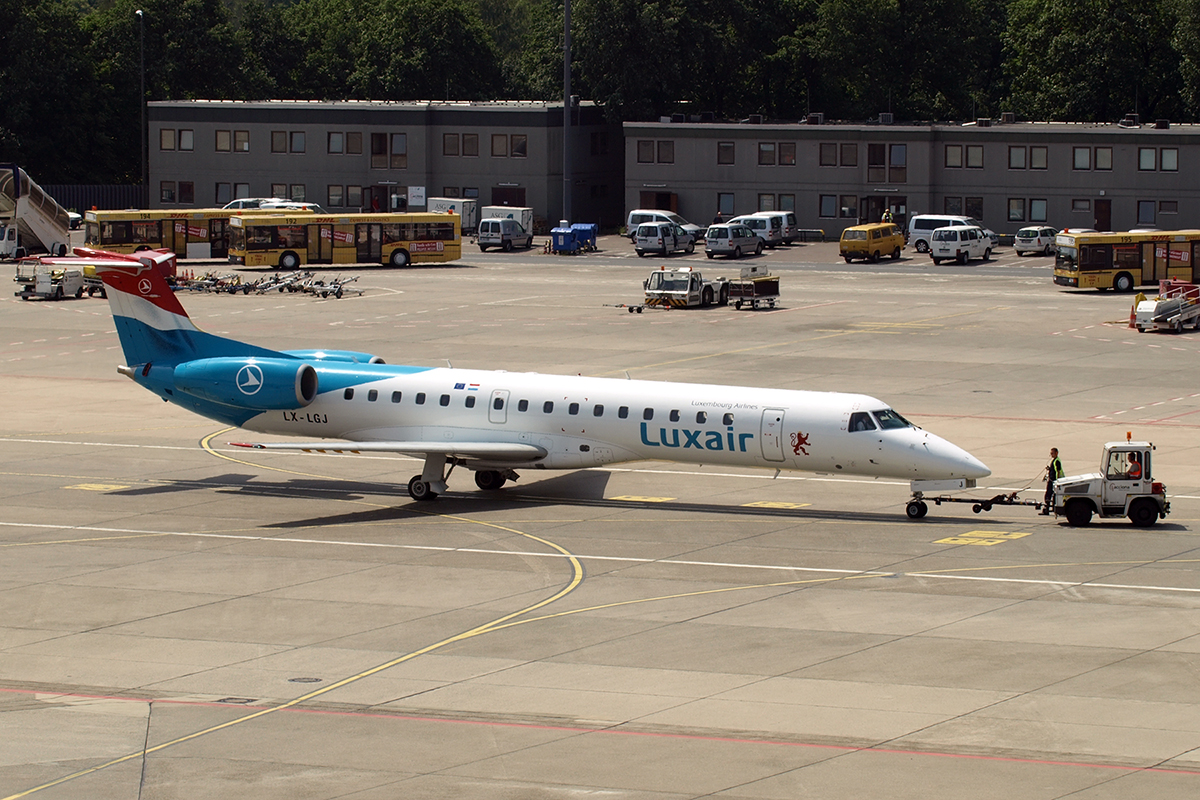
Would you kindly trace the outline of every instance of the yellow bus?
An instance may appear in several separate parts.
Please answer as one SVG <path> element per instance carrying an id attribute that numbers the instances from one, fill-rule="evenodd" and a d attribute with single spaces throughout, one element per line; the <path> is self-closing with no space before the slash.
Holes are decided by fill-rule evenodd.
<path id="1" fill-rule="evenodd" d="M 239 209 L 132 210 L 90 210 L 85 213 L 85 243 L 89 247 L 127 254 L 147 249 L 168 248 L 180 258 L 195 259 L 223 259 L 229 255 L 229 219 L 245 212 Z M 256 214 L 297 214 L 294 209 L 256 210 Z"/>
<path id="2" fill-rule="evenodd" d="M 291 270 L 306 264 L 356 264 L 375 263 L 401 268 L 413 263 L 454 261 L 461 257 L 461 216 L 457 214 L 433 213 L 357 213 L 340 215 L 271 216 L 247 214 L 231 219 L 229 261 L 249 267 L 265 266 Z"/>
<path id="3" fill-rule="evenodd" d="M 1157 284 L 1160 280 L 1175 279 L 1193 282 L 1200 280 L 1200 270 L 1195 266 L 1200 253 L 1200 230 L 1125 232 L 1066 231 L 1057 235 L 1055 241 L 1057 252 L 1053 279 L 1057 285 L 1123 292 L 1133 291 L 1136 286 Z"/>

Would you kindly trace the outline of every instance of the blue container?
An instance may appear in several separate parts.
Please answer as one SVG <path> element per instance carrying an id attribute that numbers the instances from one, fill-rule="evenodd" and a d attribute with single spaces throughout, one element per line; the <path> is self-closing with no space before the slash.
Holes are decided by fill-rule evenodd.
<path id="1" fill-rule="evenodd" d="M 591 250 L 595 250 L 597 246 L 598 225 L 594 223 L 573 223 L 570 228 L 575 232 L 575 238 L 578 245 L 584 249 Z"/>
<path id="2" fill-rule="evenodd" d="M 571 228 L 557 227 L 551 230 L 552 240 L 552 252 L 557 253 L 576 253 L 581 245 L 576 241 L 575 231 Z"/>

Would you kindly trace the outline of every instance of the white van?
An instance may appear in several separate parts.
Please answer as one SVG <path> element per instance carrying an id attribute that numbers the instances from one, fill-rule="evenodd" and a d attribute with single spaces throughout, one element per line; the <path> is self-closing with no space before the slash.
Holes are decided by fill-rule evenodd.
<path id="1" fill-rule="evenodd" d="M 657 252 L 665 256 L 674 251 L 682 251 L 688 254 L 693 253 L 695 248 L 694 237 L 680 225 L 667 222 L 651 222 L 639 225 L 635 233 L 634 243 L 636 252 L 639 257 L 643 257 L 649 252 Z"/>
<path id="2" fill-rule="evenodd" d="M 908 246 L 912 247 L 919 253 L 929 252 L 931 235 L 934 230 L 944 227 L 962 227 L 973 226 L 982 229 L 988 237 L 992 247 L 996 247 L 997 239 L 995 234 L 981 225 L 978 221 L 971 217 L 965 216 L 920 214 L 910 217 L 908 226 L 907 241 Z"/>
<path id="3" fill-rule="evenodd" d="M 637 229 L 641 224 L 655 222 L 669 222 L 680 226 L 692 236 L 694 240 L 703 240 L 705 229 L 689 222 L 674 212 L 652 209 L 636 209 L 628 213 L 626 231 L 632 242 L 636 237 Z"/>
<path id="4" fill-rule="evenodd" d="M 977 226 L 947 226 L 933 230 L 930 237 L 930 256 L 935 266 L 946 260 L 955 260 L 961 264 L 965 264 L 972 258 L 982 258 L 985 262 L 990 259 L 992 248 L 991 239 L 983 229 Z"/>
<path id="5" fill-rule="evenodd" d="M 754 214 L 740 216 L 730 220 L 730 224 L 739 224 L 748 227 L 762 239 L 767 248 L 773 248 L 784 242 L 782 219 L 778 216 L 770 215 L 765 211 Z"/>
<path id="6" fill-rule="evenodd" d="M 515 219 L 502 219 L 493 218 L 480 221 L 477 242 L 481 251 L 485 251 L 490 247 L 499 247 L 504 251 L 509 251 L 516 247 L 528 248 L 532 246 L 533 234 L 529 232 Z"/>
<path id="7" fill-rule="evenodd" d="M 792 244 L 798 237 L 798 226 L 795 213 L 791 211 L 761 211 L 756 213 L 752 216 L 770 216 L 777 217 L 781 220 L 782 234 L 782 241 L 787 244 Z"/>

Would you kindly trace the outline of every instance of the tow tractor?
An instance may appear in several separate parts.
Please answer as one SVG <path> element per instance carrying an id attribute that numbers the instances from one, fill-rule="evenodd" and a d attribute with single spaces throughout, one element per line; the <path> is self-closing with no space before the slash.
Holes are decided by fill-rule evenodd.
<path id="1" fill-rule="evenodd" d="M 1131 434 L 1127 434 L 1127 440 L 1105 443 L 1099 472 L 1065 477 L 1057 480 L 1054 485 L 1053 514 L 1065 517 L 1071 527 L 1081 527 L 1089 524 L 1093 515 L 1103 518 L 1127 517 L 1136 527 L 1149 527 L 1171 512 L 1163 483 L 1153 480 L 1151 456 L 1156 447 L 1148 441 L 1131 441 Z M 974 487 L 974 479 L 950 481 L 914 481 L 909 485 L 914 495 L 905 508 L 908 517 L 914 519 L 924 517 L 928 509 L 927 501 L 939 505 L 945 502 L 972 503 L 974 512 L 988 511 L 999 505 L 1043 507 L 1043 502 L 1020 499 L 1017 492 L 999 495 L 986 499 L 975 499 L 945 496 L 926 497 L 925 492 L 954 490 Z"/>
<path id="2" fill-rule="evenodd" d="M 1180 332 L 1189 325 L 1194 329 L 1200 329 L 1200 286 L 1187 282 L 1175 280 L 1161 280 L 1158 297 L 1140 300 L 1135 306 L 1134 325 L 1140 333 L 1150 330 Z"/>
<path id="3" fill-rule="evenodd" d="M 644 283 L 645 299 L 644 304 L 648 306 L 671 307 L 705 307 L 714 304 L 727 305 L 730 291 L 730 282 L 725 278 L 705 279 L 701 272 L 690 267 L 669 268 L 662 265 L 658 270 L 654 270 Z"/>
<path id="4" fill-rule="evenodd" d="M 27 300 L 34 298 L 60 300 L 66 297 L 81 298 L 85 291 L 84 275 L 82 269 L 71 269 L 42 262 L 38 257 L 22 259 L 18 262 L 14 279 L 18 286 L 15 296 Z"/>

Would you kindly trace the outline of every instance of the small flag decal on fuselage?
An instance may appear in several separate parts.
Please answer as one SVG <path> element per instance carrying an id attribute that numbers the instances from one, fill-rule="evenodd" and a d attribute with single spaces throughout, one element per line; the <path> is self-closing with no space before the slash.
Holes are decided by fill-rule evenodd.
<path id="1" fill-rule="evenodd" d="M 476 383 L 469 384 L 461 383 L 457 383 L 454 385 L 454 389 L 457 390 L 478 391 L 480 387 L 480 385 Z"/>

